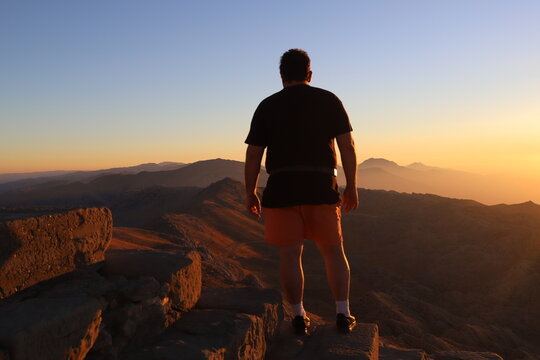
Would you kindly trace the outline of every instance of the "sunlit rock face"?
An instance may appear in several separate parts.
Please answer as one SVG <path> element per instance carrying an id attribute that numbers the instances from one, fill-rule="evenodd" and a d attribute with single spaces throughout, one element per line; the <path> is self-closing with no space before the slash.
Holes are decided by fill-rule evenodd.
<path id="1" fill-rule="evenodd" d="M 103 261 L 105 251 L 112 237 L 112 215 L 109 208 L 95 208 L 79 209 L 66 212 L 38 209 L 5 209 L 0 212 L 0 225 L 0 299 L 42 281 L 47 280 L 80 268 Z"/>

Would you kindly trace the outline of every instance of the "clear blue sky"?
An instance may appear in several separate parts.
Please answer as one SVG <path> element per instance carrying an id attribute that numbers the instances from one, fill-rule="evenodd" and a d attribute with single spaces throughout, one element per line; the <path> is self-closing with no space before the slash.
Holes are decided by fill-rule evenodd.
<path id="1" fill-rule="evenodd" d="M 540 2 L 483 0 L 441 1 L 191 1 L 1 1 L 0 8 L 0 172 L 100 168 L 169 160 L 186 162 L 218 157 L 242 160 L 251 115 L 260 100 L 281 88 L 278 72 L 279 56 L 287 49 L 299 46 L 310 53 L 314 75 L 312 85 L 329 89 L 341 97 L 351 117 L 360 158 L 383 157 L 403 163 L 419 161 L 434 165 L 490 172 L 540 170 Z M 503 169 L 500 163 L 513 165 Z"/>

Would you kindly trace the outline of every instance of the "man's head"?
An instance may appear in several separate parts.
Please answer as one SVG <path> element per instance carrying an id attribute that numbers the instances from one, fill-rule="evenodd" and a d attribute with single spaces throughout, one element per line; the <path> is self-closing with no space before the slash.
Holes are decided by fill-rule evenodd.
<path id="1" fill-rule="evenodd" d="M 284 85 L 291 84 L 310 82 L 312 74 L 310 67 L 310 59 L 307 53 L 303 50 L 294 48 L 287 51 L 282 55 L 280 62 L 280 73 Z"/>

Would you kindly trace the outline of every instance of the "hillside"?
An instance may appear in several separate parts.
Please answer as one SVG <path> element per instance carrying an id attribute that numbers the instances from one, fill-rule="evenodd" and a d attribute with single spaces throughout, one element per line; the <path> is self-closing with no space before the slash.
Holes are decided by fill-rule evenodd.
<path id="1" fill-rule="evenodd" d="M 360 189 L 360 209 L 343 216 L 345 243 L 352 270 L 351 304 L 354 311 L 362 321 L 378 323 L 384 341 L 399 346 L 425 349 L 430 352 L 447 350 L 494 351 L 509 359 L 537 359 L 540 355 L 540 325 L 536 320 L 540 315 L 540 206 L 530 202 L 516 205 L 487 206 L 474 201 L 450 199 L 433 195 L 406 194 L 389 191 Z M 187 187 L 152 187 L 141 190 L 123 191 L 98 200 L 112 209 L 115 226 L 126 226 L 193 239 L 223 256 L 233 268 L 226 270 L 217 267 L 208 271 L 226 271 L 237 280 L 246 274 L 235 274 L 234 263 L 246 268 L 267 285 L 278 288 L 276 251 L 262 241 L 263 225 L 244 211 L 243 184 L 227 177 L 205 188 Z M 326 282 L 322 260 L 311 243 L 307 241 L 304 260 L 306 276 L 306 308 L 313 313 L 332 318 L 334 308 Z M 73 205 L 72 199 L 59 197 L 44 205 Z"/>
<path id="2" fill-rule="evenodd" d="M 487 206 L 474 201 L 451 199 L 433 195 L 407 194 L 388 191 L 361 189 L 360 194 L 360 209 L 343 217 L 346 245 L 353 272 L 351 301 L 358 314 L 366 320 L 380 324 L 382 335 L 397 345 L 421 348 L 431 351 L 460 349 L 494 351 L 511 358 L 520 358 L 519 354 L 539 354 L 537 341 L 540 327 L 534 320 L 539 311 L 540 293 L 536 290 L 540 281 L 540 207 L 531 202 L 514 205 Z M 225 271 L 236 279 L 245 276 L 234 269 L 235 264 L 249 269 L 268 285 L 278 287 L 277 275 L 272 270 L 278 265 L 274 249 L 262 242 L 263 225 L 244 211 L 244 188 L 239 181 L 243 176 L 243 162 L 217 159 L 194 163 L 175 170 L 103 175 L 87 182 L 52 182 L 23 188 L 0 195 L 0 205 L 83 206 L 107 206 L 112 210 L 115 226 L 137 228 L 197 240 L 234 266 L 228 270 L 210 267 L 208 273 L 216 274 Z M 419 188 L 436 190 L 437 183 L 423 184 L 422 180 L 447 176 L 449 171 L 416 164 L 405 167 L 384 159 L 370 159 L 359 166 L 359 179 L 367 182 L 372 176 L 380 187 L 391 187 L 398 183 L 409 191 Z M 306 250 L 305 265 L 307 278 L 306 305 L 310 311 L 329 317 L 333 311 L 320 256 L 310 243 Z M 207 276 L 207 283 L 217 277 Z"/>
<path id="3" fill-rule="evenodd" d="M 537 317 L 539 313 L 540 294 L 537 290 L 540 283 L 540 206 L 530 203 L 515 205 L 487 206 L 471 201 L 450 199 L 432 195 L 406 194 L 384 191 L 360 190 L 361 207 L 343 218 L 347 250 L 353 272 L 351 300 L 353 308 L 362 320 L 379 324 L 382 336 L 389 342 L 399 346 L 421 348 L 431 352 L 441 350 L 495 351 L 508 359 L 532 359 L 540 356 Z M 197 193 L 190 202 L 184 213 L 166 216 L 168 227 L 152 227 L 174 233 L 188 233 L 194 228 L 186 219 L 196 218 L 199 225 L 204 223 L 204 233 L 215 235 L 203 237 L 205 244 L 218 242 L 229 248 L 224 252 L 255 273 L 268 285 L 278 287 L 277 274 L 273 271 L 278 263 L 275 250 L 262 242 L 262 224 L 246 214 L 243 209 L 243 185 L 231 179 L 224 179 Z M 304 264 L 306 275 L 306 306 L 309 311 L 332 318 L 333 304 L 326 282 L 322 260 L 309 241 L 305 251 Z"/>

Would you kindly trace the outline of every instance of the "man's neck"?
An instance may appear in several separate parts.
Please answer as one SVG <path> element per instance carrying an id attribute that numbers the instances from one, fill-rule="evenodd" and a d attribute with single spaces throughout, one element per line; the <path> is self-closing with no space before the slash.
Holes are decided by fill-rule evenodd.
<path id="1" fill-rule="evenodd" d="M 283 87 L 286 88 L 291 86 L 300 85 L 309 85 L 309 81 L 305 80 L 303 81 L 299 81 L 293 80 L 295 81 L 283 81 Z"/>

